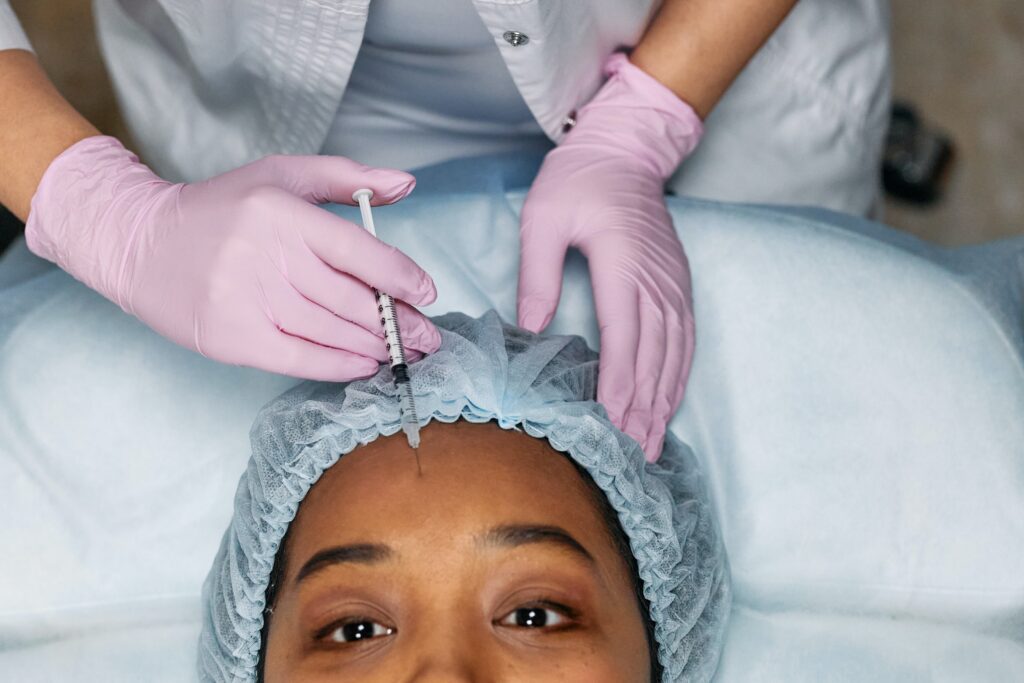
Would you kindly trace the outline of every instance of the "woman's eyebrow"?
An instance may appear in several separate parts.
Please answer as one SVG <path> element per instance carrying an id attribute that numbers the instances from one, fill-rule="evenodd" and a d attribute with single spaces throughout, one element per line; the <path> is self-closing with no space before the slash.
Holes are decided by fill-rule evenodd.
<path id="1" fill-rule="evenodd" d="M 501 525 L 491 529 L 480 538 L 480 542 L 485 545 L 498 546 L 512 548 L 530 544 L 553 544 L 570 551 L 585 560 L 589 564 L 596 566 L 596 562 L 590 552 L 568 532 L 560 527 L 547 525 Z"/>
<path id="2" fill-rule="evenodd" d="M 394 554 L 392 549 L 386 545 L 372 544 L 354 544 L 323 549 L 315 554 L 302 566 L 295 579 L 296 584 L 313 574 L 329 566 L 342 563 L 357 563 L 368 564 L 377 563 L 388 559 Z"/>

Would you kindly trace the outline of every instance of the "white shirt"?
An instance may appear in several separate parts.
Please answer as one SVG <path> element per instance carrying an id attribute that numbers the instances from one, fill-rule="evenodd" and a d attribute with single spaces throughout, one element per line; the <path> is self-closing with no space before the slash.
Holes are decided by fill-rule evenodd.
<path id="1" fill-rule="evenodd" d="M 529 148 L 544 151 L 552 145 L 526 104 L 496 46 L 470 0 L 372 0 L 364 35 L 348 85 L 321 152 L 345 156 L 367 164 L 409 169 L 454 158 Z"/>
<path id="2" fill-rule="evenodd" d="M 93 0 L 100 42 L 127 124 L 145 159 L 159 173 L 170 180 L 193 180 L 212 176 L 271 153 L 316 154 L 325 147 L 363 40 L 371 0 Z M 854 213 L 868 212 L 878 197 L 880 153 L 889 115 L 888 0 L 801 0 L 764 47 L 756 54 L 707 119 L 703 141 L 668 183 L 675 192 L 715 200 L 816 205 Z M 524 101 L 547 138 L 557 144 L 565 134 L 565 119 L 592 98 L 603 82 L 601 66 L 614 50 L 637 45 L 661 0 L 470 0 Z M 25 42 L 6 0 L 0 0 L 0 50 Z M 530 40 L 509 40 L 517 32 Z"/>

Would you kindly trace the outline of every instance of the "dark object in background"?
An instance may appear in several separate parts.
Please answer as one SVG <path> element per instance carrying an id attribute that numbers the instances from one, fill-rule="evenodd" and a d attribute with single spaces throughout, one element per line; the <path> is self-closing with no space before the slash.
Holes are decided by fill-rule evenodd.
<path id="1" fill-rule="evenodd" d="M 0 206 L 0 254 L 2 254 L 13 241 L 23 232 L 24 226 L 14 215 L 9 212 L 2 206 Z"/>
<path id="2" fill-rule="evenodd" d="M 905 103 L 897 102 L 893 105 L 883 158 L 883 187 L 890 196 L 913 204 L 924 205 L 932 204 L 940 199 L 954 158 L 954 149 L 951 139 L 944 133 L 928 127 L 920 118 L 913 107 Z"/>

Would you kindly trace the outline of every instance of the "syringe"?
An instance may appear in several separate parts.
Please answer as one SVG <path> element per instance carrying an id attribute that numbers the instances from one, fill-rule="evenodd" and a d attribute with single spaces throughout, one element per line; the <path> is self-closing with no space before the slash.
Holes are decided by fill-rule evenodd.
<path id="1" fill-rule="evenodd" d="M 414 398 L 408 372 L 403 343 L 392 296 L 374 289 L 381 323 L 384 331 L 386 344 L 396 388 L 399 392 L 401 425 L 411 448 L 417 449 L 420 443 L 419 424 L 415 409 Z M 352 196 L 359 206 L 364 228 L 376 238 L 376 231 L 369 202 L 374 193 L 371 189 L 363 188 L 355 191 Z M 418 452 L 416 461 L 419 468 Z"/>

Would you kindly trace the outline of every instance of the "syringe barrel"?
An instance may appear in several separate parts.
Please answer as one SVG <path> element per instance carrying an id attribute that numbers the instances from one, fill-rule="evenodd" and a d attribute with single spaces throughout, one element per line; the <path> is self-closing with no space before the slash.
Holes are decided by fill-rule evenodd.
<path id="1" fill-rule="evenodd" d="M 391 366 L 393 368 L 398 365 L 405 365 L 404 347 L 396 320 L 396 313 L 394 299 L 388 294 L 374 290 L 377 298 L 379 316 L 384 333 Z"/>

